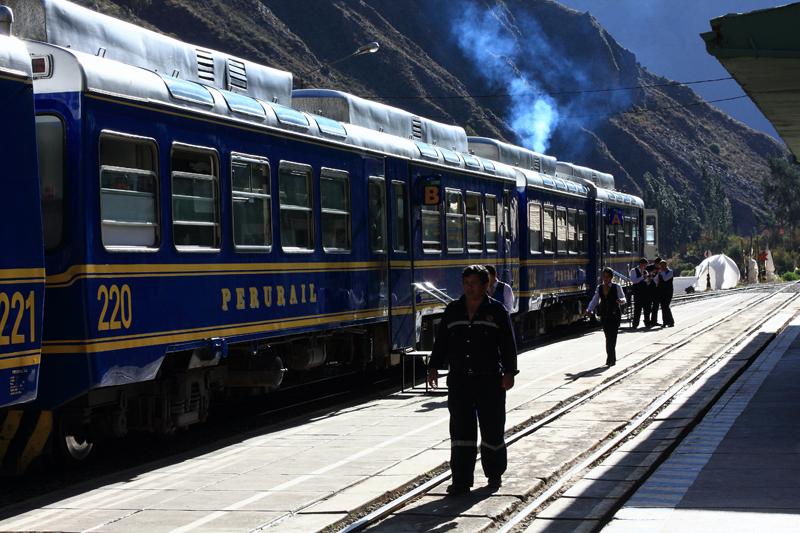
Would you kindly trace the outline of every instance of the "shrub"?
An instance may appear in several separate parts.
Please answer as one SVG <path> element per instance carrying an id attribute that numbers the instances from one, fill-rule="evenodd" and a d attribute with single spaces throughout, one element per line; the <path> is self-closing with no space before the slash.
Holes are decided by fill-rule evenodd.
<path id="1" fill-rule="evenodd" d="M 696 269 L 693 268 L 689 269 L 685 269 L 680 271 L 680 276 L 683 277 L 693 277 L 695 274 L 695 270 Z"/>
<path id="2" fill-rule="evenodd" d="M 796 281 L 800 280 L 800 273 L 797 272 L 799 271 L 789 271 L 782 274 L 781 278 L 785 281 Z"/>

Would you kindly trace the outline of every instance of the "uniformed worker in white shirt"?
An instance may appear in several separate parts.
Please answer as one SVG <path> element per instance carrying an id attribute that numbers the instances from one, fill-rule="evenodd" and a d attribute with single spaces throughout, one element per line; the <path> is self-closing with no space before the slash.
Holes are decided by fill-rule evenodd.
<path id="1" fill-rule="evenodd" d="M 498 279 L 496 270 L 493 265 L 486 265 L 486 269 L 488 270 L 490 283 L 488 292 L 489 296 L 503 304 L 506 310 L 509 314 L 514 312 L 514 298 L 513 291 L 510 285 Z"/>
<path id="2" fill-rule="evenodd" d="M 602 283 L 597 286 L 595 293 L 585 313 L 589 316 L 597 307 L 599 311 L 606 341 L 606 349 L 607 355 L 606 366 L 612 366 L 616 364 L 616 342 L 621 321 L 621 310 L 620 306 L 626 304 L 626 298 L 621 286 L 613 282 L 614 271 L 606 266 L 601 273 Z"/>

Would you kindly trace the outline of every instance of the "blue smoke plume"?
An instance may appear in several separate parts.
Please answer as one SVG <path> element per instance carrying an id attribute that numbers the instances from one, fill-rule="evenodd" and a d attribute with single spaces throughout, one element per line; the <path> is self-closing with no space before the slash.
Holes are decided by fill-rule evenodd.
<path id="1" fill-rule="evenodd" d="M 518 67 L 526 62 L 524 49 L 519 39 L 509 31 L 505 19 L 506 13 L 497 6 L 490 8 L 482 8 L 471 2 L 463 2 L 451 28 L 453 35 L 462 51 L 476 66 L 478 70 L 491 87 L 510 94 L 507 121 L 518 137 L 518 142 L 524 146 L 539 152 L 546 151 L 555 128 L 559 122 L 559 111 L 556 101 L 546 93 L 532 76 Z"/>

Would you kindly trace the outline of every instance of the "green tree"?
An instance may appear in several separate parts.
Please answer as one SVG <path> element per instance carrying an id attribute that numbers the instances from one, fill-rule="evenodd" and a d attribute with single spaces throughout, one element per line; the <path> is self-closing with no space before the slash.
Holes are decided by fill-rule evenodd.
<path id="1" fill-rule="evenodd" d="M 770 179 L 763 182 L 764 199 L 772 208 L 772 215 L 777 224 L 783 227 L 786 233 L 793 237 L 795 233 L 795 229 L 800 221 L 800 165 L 791 162 L 783 158 L 774 158 L 769 161 L 771 173 Z"/>
<path id="2" fill-rule="evenodd" d="M 661 174 L 654 175 L 646 171 L 643 177 L 645 206 L 658 209 L 661 232 L 660 237 L 659 250 L 662 254 L 670 255 L 678 248 L 682 253 L 686 253 L 686 245 L 699 237 L 700 229 L 700 219 L 694 208 L 694 204 L 688 201 L 685 195 L 681 196 Z"/>
<path id="3" fill-rule="evenodd" d="M 723 251 L 719 248 L 725 245 L 732 226 L 732 214 L 731 205 L 726 193 L 719 175 L 710 173 L 704 168 L 702 172 L 703 195 L 702 202 L 703 226 L 703 234 L 709 247 L 716 248 L 716 252 Z"/>

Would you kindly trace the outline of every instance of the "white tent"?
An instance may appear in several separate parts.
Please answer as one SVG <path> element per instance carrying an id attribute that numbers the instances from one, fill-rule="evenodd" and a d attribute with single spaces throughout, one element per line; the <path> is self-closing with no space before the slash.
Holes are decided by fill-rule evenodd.
<path id="1" fill-rule="evenodd" d="M 714 290 L 735 288 L 740 278 L 740 272 L 735 262 L 724 254 L 707 257 L 701 264 L 696 267 L 695 272 L 696 279 L 693 285 L 696 291 L 701 291 L 706 290 L 708 285 Z"/>

